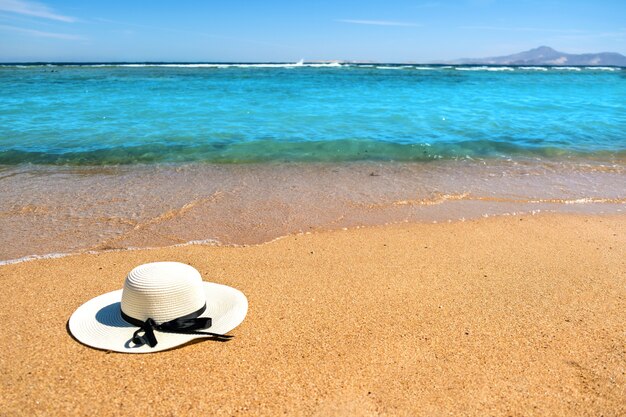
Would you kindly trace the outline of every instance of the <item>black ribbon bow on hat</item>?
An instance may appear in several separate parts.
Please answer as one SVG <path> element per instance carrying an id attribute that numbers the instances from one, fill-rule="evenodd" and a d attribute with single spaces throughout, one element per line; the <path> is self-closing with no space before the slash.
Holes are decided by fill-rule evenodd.
<path id="1" fill-rule="evenodd" d="M 229 340 L 233 336 L 201 331 L 200 330 L 209 328 L 212 324 L 212 319 L 208 317 L 199 317 L 206 309 L 206 304 L 200 309 L 190 314 L 159 324 L 157 324 L 151 317 L 143 321 L 130 317 L 121 310 L 121 315 L 124 320 L 132 324 L 141 327 L 135 331 L 131 340 L 136 346 L 141 346 L 147 344 L 151 347 L 155 347 L 158 343 L 154 332 L 155 330 L 166 333 L 191 334 L 210 336 L 209 338 L 214 340 L 225 341 Z"/>

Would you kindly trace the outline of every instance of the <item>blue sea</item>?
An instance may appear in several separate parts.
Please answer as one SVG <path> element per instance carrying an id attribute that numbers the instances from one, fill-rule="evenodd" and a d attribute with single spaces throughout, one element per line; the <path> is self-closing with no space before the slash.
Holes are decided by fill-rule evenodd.
<path id="1" fill-rule="evenodd" d="M 0 164 L 110 165 L 144 163 L 201 161 L 221 163 L 240 163 L 282 161 L 423 161 L 445 159 L 586 156 L 623 157 L 626 152 L 626 70 L 612 67 L 504 67 L 389 65 L 291 64 L 98 64 L 90 65 L 7 65 L 0 67 Z"/>
<path id="2" fill-rule="evenodd" d="M 403 222 L 443 222 L 501 215 L 528 215 L 542 213 L 620 214 L 626 210 L 626 68 L 609 67 L 530 67 L 312 63 L 292 64 L 0 64 L 0 263 L 32 256 L 197 243 L 226 244 L 255 244 L 293 233 Z"/>

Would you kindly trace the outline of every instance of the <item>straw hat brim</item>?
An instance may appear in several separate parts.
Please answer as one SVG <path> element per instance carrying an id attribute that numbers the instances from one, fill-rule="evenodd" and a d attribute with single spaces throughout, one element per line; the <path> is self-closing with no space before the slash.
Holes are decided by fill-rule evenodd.
<path id="1" fill-rule="evenodd" d="M 118 290 L 95 297 L 78 308 L 69 319 L 68 327 L 72 335 L 80 342 L 94 348 L 126 353 L 152 353 L 171 349 L 205 336 L 169 333 L 154 331 L 159 344 L 154 347 L 146 345 L 136 346 L 131 342 L 134 332 L 139 328 L 127 322 L 121 317 L 120 303 L 123 290 Z M 235 288 L 215 283 L 203 282 L 207 306 L 206 311 L 199 317 L 212 317 L 212 326 L 205 330 L 212 333 L 225 334 L 239 325 L 245 318 L 248 306 L 247 299 L 244 294 Z"/>

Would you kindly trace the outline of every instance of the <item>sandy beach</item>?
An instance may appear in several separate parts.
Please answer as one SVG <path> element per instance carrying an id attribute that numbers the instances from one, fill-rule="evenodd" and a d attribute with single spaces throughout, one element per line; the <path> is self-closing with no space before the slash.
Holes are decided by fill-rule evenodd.
<path id="1" fill-rule="evenodd" d="M 260 245 L 242 247 L 190 246 L 77 255 L 1 266 L 0 321 L 0 415 L 281 415 L 626 415 L 626 216 L 544 215 L 534 216 L 507 216 L 444 224 L 403 224 L 290 236 Z M 93 350 L 73 340 L 66 330 L 67 319 L 78 306 L 97 295 L 121 288 L 126 273 L 139 264 L 163 259 L 190 263 L 202 273 L 204 280 L 231 285 L 246 293 L 250 306 L 248 316 L 229 343 L 205 341 L 158 354 L 128 355 Z"/>

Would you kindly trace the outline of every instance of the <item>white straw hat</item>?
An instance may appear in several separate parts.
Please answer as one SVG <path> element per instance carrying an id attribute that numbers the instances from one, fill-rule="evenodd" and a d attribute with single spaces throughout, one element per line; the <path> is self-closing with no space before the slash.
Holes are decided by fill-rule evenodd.
<path id="1" fill-rule="evenodd" d="M 246 316 L 248 305 L 245 295 L 235 288 L 203 281 L 199 272 L 191 266 L 176 262 L 157 262 L 138 266 L 131 271 L 126 278 L 123 289 L 104 294 L 90 300 L 78 308 L 70 318 L 68 326 L 71 333 L 78 341 L 95 348 L 127 353 L 151 353 L 174 348 L 197 338 L 207 338 L 224 341 L 232 337 L 225 334 L 239 325 Z"/>

